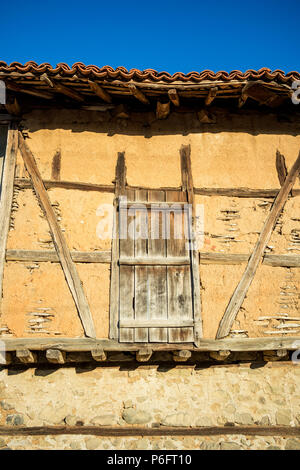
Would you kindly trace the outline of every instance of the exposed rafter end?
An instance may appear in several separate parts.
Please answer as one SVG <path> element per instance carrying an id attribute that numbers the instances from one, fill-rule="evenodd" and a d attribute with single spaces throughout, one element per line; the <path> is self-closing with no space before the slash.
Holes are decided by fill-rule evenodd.
<path id="1" fill-rule="evenodd" d="M 190 359 L 192 354 L 191 351 L 187 350 L 179 350 L 173 352 L 173 360 L 176 362 L 184 362 Z"/>
<path id="2" fill-rule="evenodd" d="M 168 95 L 170 100 L 175 106 L 179 106 L 180 105 L 180 101 L 179 96 L 176 89 L 174 88 L 175 89 L 171 89 L 168 91 Z"/>
<path id="3" fill-rule="evenodd" d="M 212 124 L 216 123 L 216 116 L 213 114 L 204 109 L 203 109 L 196 114 L 198 114 L 198 118 L 201 123 Z"/>
<path id="4" fill-rule="evenodd" d="M 89 80 L 88 83 L 91 90 L 99 97 L 104 101 L 107 103 L 111 103 L 112 101 L 111 95 L 106 91 L 97 83 Z"/>
<path id="5" fill-rule="evenodd" d="M 246 102 L 248 98 L 248 95 L 246 93 L 242 93 L 239 99 L 238 103 L 238 107 L 241 108 Z"/>
<path id="6" fill-rule="evenodd" d="M 102 362 L 106 361 L 107 357 L 107 355 L 103 349 L 97 348 L 99 349 L 93 349 L 91 350 L 91 354 L 93 359 L 98 362 Z"/>
<path id="7" fill-rule="evenodd" d="M 266 351 L 265 351 L 263 355 L 264 359 L 267 362 L 278 361 L 289 358 L 288 357 L 288 351 L 285 349 L 280 349 L 282 350 Z"/>
<path id="8" fill-rule="evenodd" d="M 48 85 L 54 92 L 63 94 L 64 95 L 79 102 L 84 102 L 85 100 L 78 92 L 74 91 L 58 82 L 51 80 L 45 73 L 41 75 L 40 80 L 46 82 Z"/>
<path id="9" fill-rule="evenodd" d="M 49 99 L 48 100 L 53 98 L 53 95 L 49 93 L 43 91 L 39 91 L 35 90 L 22 88 L 22 87 L 14 83 L 15 82 L 6 81 L 5 83 L 8 90 L 24 94 L 28 94 L 34 96 L 45 99 Z"/>
<path id="10" fill-rule="evenodd" d="M 219 361 L 221 362 L 226 360 L 230 355 L 230 351 L 228 350 L 221 350 L 219 351 L 213 351 L 209 354 L 211 358 L 217 361 Z"/>
<path id="11" fill-rule="evenodd" d="M 34 353 L 28 349 L 24 349 L 20 350 L 17 350 L 16 352 L 16 356 L 19 361 L 26 364 L 36 363 L 37 361 L 37 355 L 38 354 Z"/>
<path id="12" fill-rule="evenodd" d="M 168 116 L 170 112 L 170 102 L 164 103 L 162 103 L 158 101 L 157 103 L 156 112 L 156 118 L 159 119 L 166 119 Z"/>
<path id="13" fill-rule="evenodd" d="M 150 103 L 148 99 L 141 90 L 137 88 L 134 84 L 130 83 L 129 82 L 127 86 L 133 96 L 137 99 L 144 104 L 145 104 L 149 105 Z"/>
<path id="14" fill-rule="evenodd" d="M 128 109 L 125 104 L 121 104 L 117 106 L 116 107 L 116 108 L 112 110 L 112 115 L 115 117 L 123 119 L 128 119 L 130 118 L 130 114 Z"/>
<path id="15" fill-rule="evenodd" d="M 216 87 L 212 87 L 209 91 L 205 99 L 205 105 L 208 106 L 212 103 L 215 98 L 217 94 L 218 88 Z"/>
<path id="16" fill-rule="evenodd" d="M 48 349 L 46 352 L 46 357 L 48 361 L 49 362 L 55 364 L 64 364 L 66 361 L 66 353 L 57 349 Z"/>
<path id="17" fill-rule="evenodd" d="M 145 349 L 140 349 L 140 350 L 136 352 L 136 360 L 139 362 L 145 362 L 149 361 L 151 357 L 153 352 L 152 349 L 148 349 L 149 348 Z"/>

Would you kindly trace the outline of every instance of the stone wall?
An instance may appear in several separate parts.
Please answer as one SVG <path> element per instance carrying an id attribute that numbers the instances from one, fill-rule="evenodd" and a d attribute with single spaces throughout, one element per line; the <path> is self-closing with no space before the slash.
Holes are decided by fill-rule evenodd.
<path id="1" fill-rule="evenodd" d="M 288 430 L 300 424 L 300 366 L 285 362 L 272 363 L 249 363 L 203 366 L 198 365 L 156 366 L 92 366 L 88 364 L 62 368 L 9 368 L 0 370 L 0 425 L 19 427 L 65 425 L 101 426 L 155 428 L 173 427 L 232 426 L 236 429 L 241 426 L 286 426 L 287 436 L 264 436 L 230 435 L 213 436 L 105 437 L 89 435 L 1 436 L 0 446 L 15 449 L 212 449 L 243 449 L 300 448 L 300 438 L 291 436 Z"/>

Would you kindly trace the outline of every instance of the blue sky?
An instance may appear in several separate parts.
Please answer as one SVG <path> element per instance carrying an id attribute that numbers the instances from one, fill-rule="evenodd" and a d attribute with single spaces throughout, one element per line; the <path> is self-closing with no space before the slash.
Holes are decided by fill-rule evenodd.
<path id="1" fill-rule="evenodd" d="M 70 65 L 78 61 L 87 64 L 119 66 L 142 69 L 153 68 L 159 71 L 165 70 L 171 73 L 178 71 L 187 72 L 207 69 L 228 71 L 236 69 L 244 71 L 250 68 L 257 69 L 264 67 L 274 69 L 279 68 L 285 71 L 300 70 L 300 38 L 299 34 L 300 0 L 264 0 L 247 2 L 226 0 L 200 1 L 139 0 L 106 2 L 91 0 L 87 1 L 67 0 L 15 0 L 11 2 L 1 2 L 0 14 L 2 18 L 1 26 L 0 59 L 9 63 L 13 61 L 25 62 L 31 59 L 39 63 L 48 62 L 54 65 L 63 61 Z"/>

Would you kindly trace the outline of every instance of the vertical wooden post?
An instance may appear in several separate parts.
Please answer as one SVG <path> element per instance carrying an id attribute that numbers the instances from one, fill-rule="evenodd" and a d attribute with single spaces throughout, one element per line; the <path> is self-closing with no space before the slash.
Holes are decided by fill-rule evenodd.
<path id="1" fill-rule="evenodd" d="M 109 337 L 112 339 L 118 339 L 118 327 L 119 305 L 119 268 L 118 264 L 119 254 L 119 212 L 118 210 L 119 196 L 125 194 L 126 179 L 125 152 L 119 152 L 116 168 L 115 179 L 115 188 L 114 211 L 114 220 L 111 255 L 111 271 L 110 294 L 110 309 L 109 332 Z"/>
<path id="2" fill-rule="evenodd" d="M 194 190 L 190 155 L 191 151 L 190 145 L 182 145 L 180 152 L 181 160 L 182 189 L 186 191 L 188 203 L 192 206 L 192 223 L 191 244 L 190 248 L 191 250 L 190 257 L 191 255 L 192 281 L 193 303 L 194 320 L 195 324 L 194 331 L 194 340 L 197 347 L 200 339 L 203 335 L 202 330 L 201 301 L 200 294 L 199 256 L 198 249 L 194 249 L 193 242 L 193 234 L 195 234 L 196 226 L 194 196 Z"/>
<path id="3" fill-rule="evenodd" d="M 3 166 L 2 180 L 0 186 L 0 315 L 1 313 L 2 294 L 3 282 L 3 276 L 5 260 L 5 255 L 10 219 L 13 195 L 14 177 L 18 144 L 18 132 L 13 124 L 11 124 L 8 130 L 7 143 L 5 156 Z"/>

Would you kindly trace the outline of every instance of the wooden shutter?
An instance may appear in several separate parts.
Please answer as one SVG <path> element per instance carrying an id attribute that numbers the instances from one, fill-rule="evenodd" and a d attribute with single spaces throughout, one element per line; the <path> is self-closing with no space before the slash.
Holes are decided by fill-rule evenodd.
<path id="1" fill-rule="evenodd" d="M 119 319 L 118 326 L 120 342 L 144 342 L 181 343 L 194 341 L 193 280 L 193 268 L 192 253 L 189 249 L 189 238 L 185 238 L 184 231 L 188 226 L 189 210 L 186 191 L 140 190 L 125 190 L 123 194 L 127 199 L 127 203 L 122 202 L 122 198 L 118 198 L 119 228 L 119 251 L 118 255 L 119 283 Z M 155 221 L 159 221 L 159 238 L 153 238 L 157 235 Z M 168 239 L 163 237 L 162 228 L 166 231 L 170 230 Z M 124 238 L 128 232 L 133 236 Z M 140 237 L 142 232 L 145 238 Z"/>

